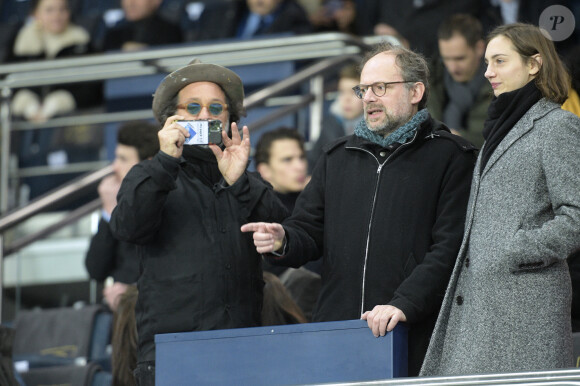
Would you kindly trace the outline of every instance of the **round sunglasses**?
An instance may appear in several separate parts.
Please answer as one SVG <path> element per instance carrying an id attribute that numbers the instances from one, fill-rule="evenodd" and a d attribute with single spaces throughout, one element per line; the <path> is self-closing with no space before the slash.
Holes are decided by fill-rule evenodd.
<path id="1" fill-rule="evenodd" d="M 187 110 L 187 112 L 193 115 L 198 115 L 201 111 L 203 107 L 206 107 L 212 116 L 216 116 L 220 115 L 223 111 L 227 109 L 227 104 L 224 104 L 217 102 L 210 103 L 209 105 L 204 105 L 197 102 L 190 102 L 192 103 L 178 105 L 177 108 Z"/>

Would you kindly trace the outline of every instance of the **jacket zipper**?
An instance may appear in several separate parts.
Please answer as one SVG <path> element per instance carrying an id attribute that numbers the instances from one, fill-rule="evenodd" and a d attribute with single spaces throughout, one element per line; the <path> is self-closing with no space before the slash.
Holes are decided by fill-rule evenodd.
<path id="1" fill-rule="evenodd" d="M 365 149 L 357 147 L 346 147 L 347 149 L 351 149 L 360 150 L 366 152 L 372 156 L 377 162 L 378 166 L 376 174 L 376 180 L 375 189 L 373 197 L 369 222 L 367 229 L 367 236 L 365 250 L 365 254 L 363 268 L 361 292 L 360 315 L 361 315 L 365 312 L 364 307 L 365 289 L 366 277 L 366 273 L 370 240 L 371 229 L 372 225 L 372 220 L 374 216 L 374 211 L 376 202 L 376 198 L 378 193 L 378 186 L 380 179 L 380 174 L 383 167 L 399 150 L 401 148 L 414 142 L 417 136 L 417 131 L 412 140 L 403 144 L 393 151 L 393 153 L 381 164 L 375 155 L 371 152 Z"/>

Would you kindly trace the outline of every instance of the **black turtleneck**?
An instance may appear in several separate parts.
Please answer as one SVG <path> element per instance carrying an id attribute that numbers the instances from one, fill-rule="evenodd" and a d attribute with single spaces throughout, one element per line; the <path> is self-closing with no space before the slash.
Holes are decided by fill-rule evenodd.
<path id="1" fill-rule="evenodd" d="M 189 174 L 190 172 L 209 186 L 212 186 L 218 183 L 222 178 L 221 172 L 219 170 L 216 158 L 212 151 L 208 148 L 194 145 L 185 145 L 183 151 L 182 156 L 187 161 L 187 165 L 184 171 Z"/>

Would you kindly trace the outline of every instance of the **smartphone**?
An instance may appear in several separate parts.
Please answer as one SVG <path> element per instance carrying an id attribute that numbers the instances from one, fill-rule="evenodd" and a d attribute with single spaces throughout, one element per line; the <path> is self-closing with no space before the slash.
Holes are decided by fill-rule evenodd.
<path id="1" fill-rule="evenodd" d="M 213 144 L 220 145 L 222 142 L 222 122 L 219 120 L 182 120 L 175 122 L 189 131 L 190 136 L 186 138 L 184 145 L 204 145 Z"/>

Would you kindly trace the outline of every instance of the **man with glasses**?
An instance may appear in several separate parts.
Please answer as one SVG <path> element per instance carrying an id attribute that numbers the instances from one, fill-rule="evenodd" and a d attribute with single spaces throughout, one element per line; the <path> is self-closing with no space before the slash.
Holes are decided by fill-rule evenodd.
<path id="1" fill-rule="evenodd" d="M 418 374 L 462 238 L 465 213 L 476 149 L 462 137 L 451 134 L 445 125 L 431 118 L 426 108 L 429 87 L 427 64 L 422 56 L 402 47 L 384 43 L 364 58 L 360 84 L 353 89 L 364 105 L 364 120 L 357 125 L 353 135 L 339 139 L 327 145 L 313 171 L 312 179 L 298 199 L 292 216 L 281 224 L 253 223 L 244 225 L 241 231 L 252 232 L 257 251 L 264 254 L 270 263 L 296 267 L 323 256 L 322 289 L 313 317 L 314 322 L 365 318 L 374 335 L 378 337 L 393 329 L 398 322 L 408 322 L 409 329 L 408 373 L 412 376 Z"/>
<path id="2" fill-rule="evenodd" d="M 112 214 L 111 225 L 114 235 L 119 239 L 137 244 L 140 257 L 140 276 L 137 282 L 139 293 L 136 309 L 138 337 L 138 365 L 135 373 L 138 385 L 154 385 L 155 334 L 257 326 L 261 325 L 262 291 L 263 287 L 261 257 L 255 250 L 250 237 L 240 232 L 240 226 L 249 220 L 282 221 L 288 212 L 268 184 L 255 173 L 246 172 L 250 151 L 249 131 L 245 125 L 241 137 L 236 123 L 245 112 L 243 105 L 244 93 L 241 80 L 234 72 L 221 66 L 194 61 L 170 74 L 161 83 L 153 96 L 153 110 L 155 117 L 163 126 L 159 133 L 160 151 L 151 160 L 140 163 L 127 174 L 120 188 L 117 205 Z M 179 120 L 220 120 L 224 127 L 221 137 L 222 144 L 190 145 L 184 144 L 197 135 L 178 124 Z"/>

